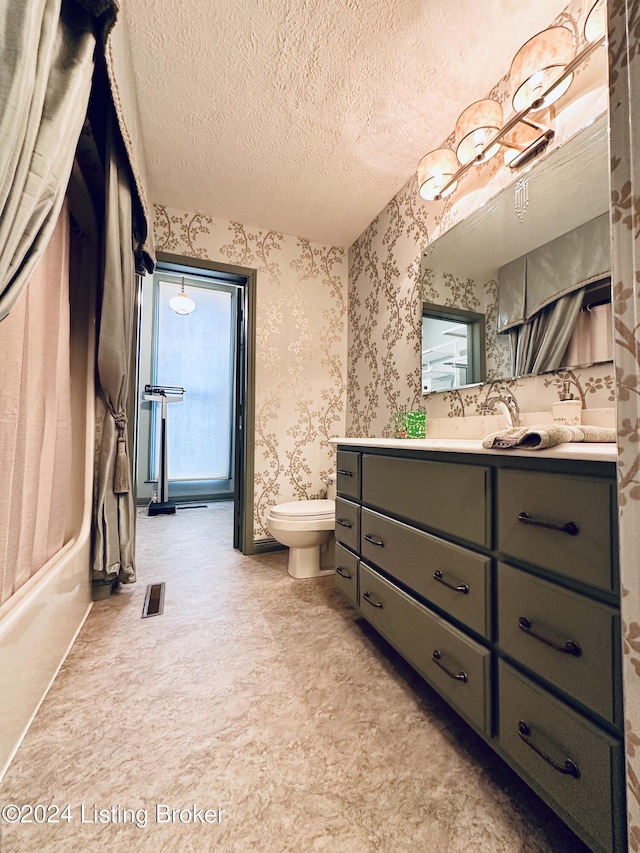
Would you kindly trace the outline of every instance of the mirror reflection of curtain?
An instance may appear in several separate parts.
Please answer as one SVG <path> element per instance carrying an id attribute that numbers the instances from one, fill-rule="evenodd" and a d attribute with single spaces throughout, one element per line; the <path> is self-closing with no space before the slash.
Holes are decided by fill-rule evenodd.
<path id="1" fill-rule="evenodd" d="M 498 321 L 498 331 L 509 334 L 512 376 L 535 374 L 560 368 L 579 315 L 586 285 L 608 276 L 610 268 L 609 214 L 605 213 L 502 267 L 500 271 Z"/>
<path id="2" fill-rule="evenodd" d="M 581 308 L 584 292 L 584 287 L 574 292 L 562 297 L 536 314 L 531 320 L 509 330 L 511 353 L 511 368 L 514 376 L 540 373 L 557 369 L 561 366 Z"/>
<path id="3" fill-rule="evenodd" d="M 564 362 L 573 365 L 591 364 L 613 360 L 613 333 L 612 302 L 591 307 L 587 306 L 580 311 L 575 327 L 573 336 L 568 347 Z"/>

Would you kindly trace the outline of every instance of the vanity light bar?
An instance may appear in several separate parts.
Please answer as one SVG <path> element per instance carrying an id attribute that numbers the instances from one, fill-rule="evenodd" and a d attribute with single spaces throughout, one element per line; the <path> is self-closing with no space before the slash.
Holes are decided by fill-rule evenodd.
<path id="1" fill-rule="evenodd" d="M 499 143 L 510 147 L 504 140 L 505 136 L 527 117 L 532 110 L 532 104 L 512 116 L 502 127 L 495 136 L 491 137 L 478 153 L 477 157 L 461 166 L 440 189 L 434 200 L 439 201 L 452 191 L 460 178 L 473 166 L 481 162 L 489 149 Z M 606 42 L 606 35 L 602 35 L 599 39 L 588 44 L 568 63 L 559 77 L 541 93 L 540 99 L 544 99 L 547 95 L 568 77 L 599 47 Z M 526 148 L 510 161 L 509 165 L 513 170 L 523 165 L 535 156 L 544 150 L 554 135 L 554 131 L 549 129 L 544 132 Z"/>

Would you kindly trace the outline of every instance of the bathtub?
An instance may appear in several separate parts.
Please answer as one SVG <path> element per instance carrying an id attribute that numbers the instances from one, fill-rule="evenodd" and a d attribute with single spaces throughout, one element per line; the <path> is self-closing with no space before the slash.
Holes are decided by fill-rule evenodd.
<path id="1" fill-rule="evenodd" d="M 2 723 L 0 730 L 0 779 L 4 775 L 50 686 L 55 678 L 91 607 L 90 564 L 90 530 L 83 525 L 82 533 L 67 545 L 0 608 L 0 716 Z"/>
<path id="2" fill-rule="evenodd" d="M 93 325 L 91 314 L 87 326 L 72 343 L 71 364 L 73 386 L 76 390 L 72 404 L 79 435 L 85 435 L 84 443 L 79 442 L 78 463 L 70 499 L 73 506 L 74 528 L 79 532 L 0 607 L 0 766 L 0 780 L 6 771 L 77 636 L 92 606 L 90 571 L 90 552 L 94 438 L 95 427 L 94 370 L 95 349 Z"/>

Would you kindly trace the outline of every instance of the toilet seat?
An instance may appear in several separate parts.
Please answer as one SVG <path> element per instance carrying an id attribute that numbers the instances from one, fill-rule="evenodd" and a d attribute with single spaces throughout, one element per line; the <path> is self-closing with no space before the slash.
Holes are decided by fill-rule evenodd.
<path id="1" fill-rule="evenodd" d="M 309 500 L 288 502 L 274 506 L 270 509 L 270 514 L 273 518 L 306 521 L 322 521 L 334 518 L 335 510 L 335 501 L 327 499 L 319 499 L 317 500 Z"/>

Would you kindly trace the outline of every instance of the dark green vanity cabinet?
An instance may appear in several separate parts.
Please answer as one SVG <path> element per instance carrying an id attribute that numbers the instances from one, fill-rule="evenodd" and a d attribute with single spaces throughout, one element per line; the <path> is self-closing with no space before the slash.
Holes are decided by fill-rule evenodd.
<path id="1" fill-rule="evenodd" d="M 361 613 L 546 802 L 596 851 L 614 853 L 626 850 L 619 593 L 618 589 L 615 463 L 492 453 L 460 453 L 388 448 L 375 444 L 339 445 L 336 515 L 336 584 Z"/>

